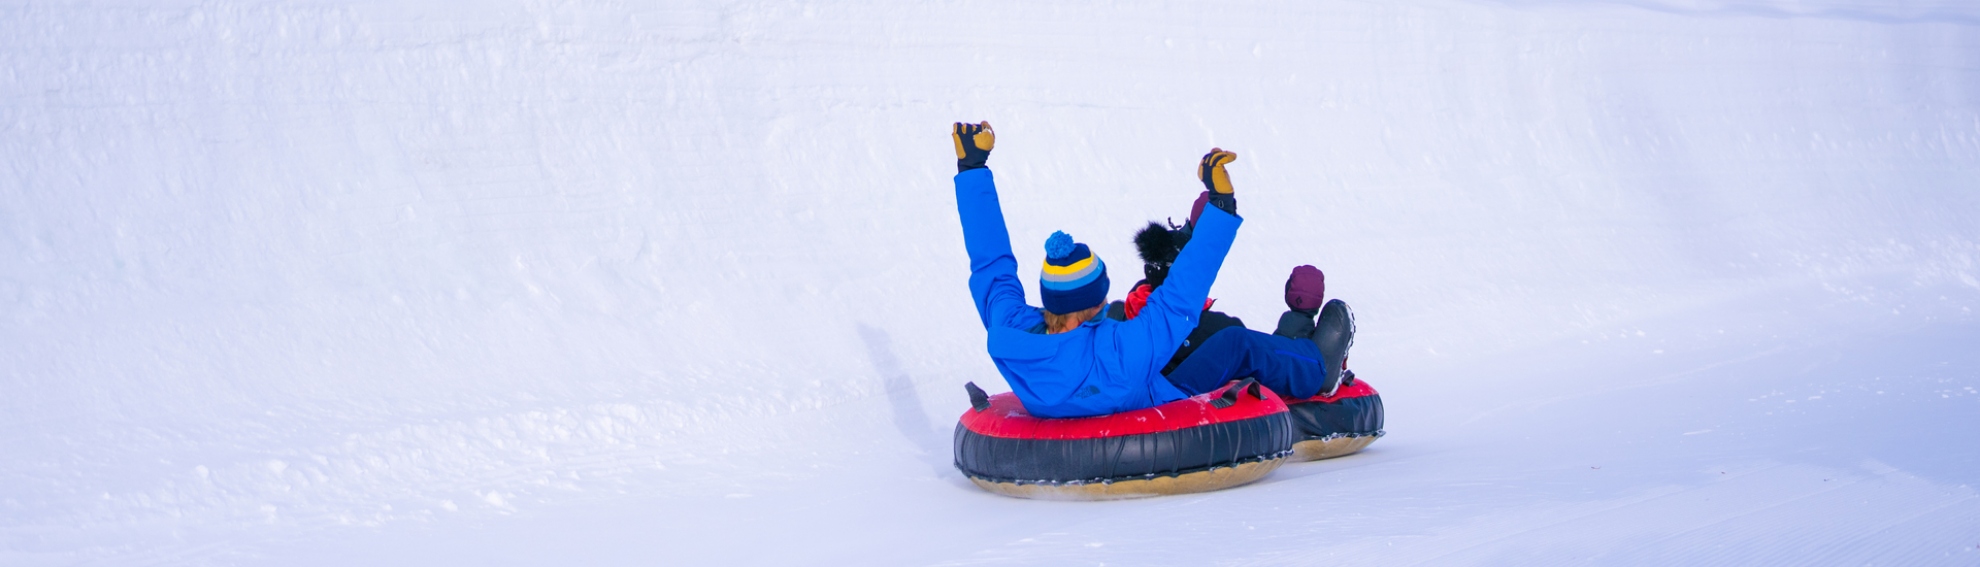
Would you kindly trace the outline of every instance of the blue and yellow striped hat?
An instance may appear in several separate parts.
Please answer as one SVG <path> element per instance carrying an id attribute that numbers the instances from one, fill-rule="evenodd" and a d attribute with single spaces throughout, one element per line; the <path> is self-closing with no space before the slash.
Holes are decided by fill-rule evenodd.
<path id="1" fill-rule="evenodd" d="M 1086 244 L 1076 242 L 1068 235 L 1061 231 L 1052 234 L 1045 243 L 1047 255 L 1040 278 L 1041 295 L 1044 309 L 1055 314 L 1073 313 L 1102 304 L 1105 300 L 1109 285 L 1105 263 L 1097 256 L 1092 254 Z"/>

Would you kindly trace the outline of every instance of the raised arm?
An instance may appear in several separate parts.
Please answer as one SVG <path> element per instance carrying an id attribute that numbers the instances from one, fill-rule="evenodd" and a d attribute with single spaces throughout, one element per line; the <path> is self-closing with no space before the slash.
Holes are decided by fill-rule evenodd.
<path id="1" fill-rule="evenodd" d="M 986 329 L 996 326 L 1024 329 L 1037 325 L 1043 320 L 1036 310 L 1025 303 L 1024 291 L 1016 272 L 1016 263 L 1011 251 L 1009 235 L 996 192 L 993 175 L 985 163 L 994 143 L 994 130 L 985 122 L 977 125 L 955 123 L 952 133 L 958 158 L 959 173 L 954 177 L 956 198 L 971 268 L 969 287 L 980 317 Z"/>
<path id="2" fill-rule="evenodd" d="M 1215 148 L 1202 159 L 1198 174 L 1206 187 L 1205 196 L 1199 199 L 1199 206 L 1206 204 L 1192 223 L 1190 239 L 1177 256 L 1163 284 L 1155 289 L 1137 318 L 1126 323 L 1126 332 L 1145 333 L 1149 340 L 1178 346 L 1196 326 L 1208 293 L 1234 240 L 1243 219 L 1235 215 L 1236 207 L 1234 192 L 1223 166 L 1235 161 L 1237 154 Z M 1166 359 L 1172 351 L 1160 354 Z"/>

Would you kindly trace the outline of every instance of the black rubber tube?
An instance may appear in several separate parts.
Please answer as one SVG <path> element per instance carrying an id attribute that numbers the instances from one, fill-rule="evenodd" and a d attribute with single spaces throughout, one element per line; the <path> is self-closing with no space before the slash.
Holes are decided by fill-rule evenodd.
<path id="1" fill-rule="evenodd" d="M 955 434 L 955 467 L 972 477 L 997 482 L 1058 484 L 1111 481 L 1187 474 L 1212 468 L 1281 457 L 1288 453 L 1298 436 L 1287 413 L 1276 413 L 1254 418 L 1154 433 L 1085 439 L 1057 440 L 994 437 L 976 433 L 959 424 Z"/>

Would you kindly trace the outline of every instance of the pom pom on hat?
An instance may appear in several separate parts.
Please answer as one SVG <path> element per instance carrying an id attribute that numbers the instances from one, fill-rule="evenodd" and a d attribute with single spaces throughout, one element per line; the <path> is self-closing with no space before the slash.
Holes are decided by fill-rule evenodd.
<path id="1" fill-rule="evenodd" d="M 1076 244 L 1072 237 L 1062 231 L 1056 231 L 1045 241 L 1045 249 L 1048 259 L 1064 259 L 1075 250 Z"/>

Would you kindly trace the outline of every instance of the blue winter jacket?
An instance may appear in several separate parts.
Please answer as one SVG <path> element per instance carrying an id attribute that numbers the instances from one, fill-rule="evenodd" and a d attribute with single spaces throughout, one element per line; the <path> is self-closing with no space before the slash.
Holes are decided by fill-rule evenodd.
<path id="1" fill-rule="evenodd" d="M 1047 418 L 1088 417 L 1150 407 L 1188 397 L 1160 375 L 1160 370 L 1196 326 L 1207 294 L 1243 220 L 1214 207 L 1204 208 L 1190 240 L 1173 263 L 1164 284 L 1156 289 L 1137 318 L 1124 322 L 1096 316 L 1077 329 L 1059 334 L 1043 335 L 1041 309 L 1027 305 L 990 169 L 980 168 L 958 173 L 953 180 L 972 272 L 968 284 L 988 336 L 988 353 L 1029 414 Z"/>

